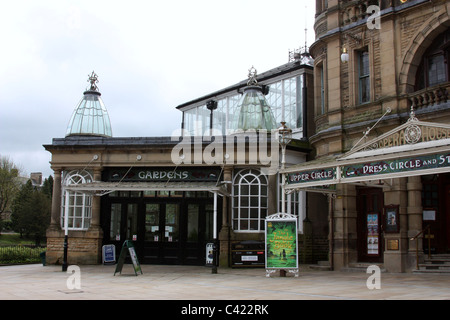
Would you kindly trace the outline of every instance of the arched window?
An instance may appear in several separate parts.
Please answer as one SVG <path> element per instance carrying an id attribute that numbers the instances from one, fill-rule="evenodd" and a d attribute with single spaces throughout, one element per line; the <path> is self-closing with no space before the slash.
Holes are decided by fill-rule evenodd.
<path id="1" fill-rule="evenodd" d="M 259 170 L 253 169 L 245 169 L 238 172 L 235 176 L 233 182 L 233 230 L 245 232 L 259 232 L 264 231 L 264 222 L 267 215 L 268 199 L 268 182 L 266 176 L 262 174 Z"/>
<path id="2" fill-rule="evenodd" d="M 449 81 L 449 69 L 450 65 L 448 60 L 450 57 L 450 30 L 448 30 L 437 37 L 423 56 L 421 63 L 418 68 L 416 76 L 416 90 L 420 90 L 425 88 L 434 86 Z"/>
<path id="3" fill-rule="evenodd" d="M 92 197 L 83 193 L 79 193 L 71 191 L 64 191 L 62 196 L 61 221 L 61 225 L 64 229 L 65 208 L 66 206 L 67 192 L 68 194 L 68 230 L 87 230 L 90 226 L 92 211 Z M 93 181 L 92 175 L 88 172 L 83 170 L 84 171 L 72 171 L 64 174 L 64 186 L 77 184 L 88 183 Z"/>

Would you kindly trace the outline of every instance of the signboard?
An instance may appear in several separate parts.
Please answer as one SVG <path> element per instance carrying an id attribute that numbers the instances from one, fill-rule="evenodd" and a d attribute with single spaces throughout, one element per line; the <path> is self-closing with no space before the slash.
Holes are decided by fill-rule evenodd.
<path id="1" fill-rule="evenodd" d="M 115 264 L 116 260 L 115 245 L 111 245 L 113 244 L 109 245 L 104 245 L 102 248 L 103 265 L 104 264 Z"/>
<path id="2" fill-rule="evenodd" d="M 266 218 L 265 238 L 266 244 L 266 276 L 269 277 L 271 272 L 272 273 L 277 270 L 288 270 L 295 273 L 295 276 L 298 277 L 298 256 L 297 233 L 297 216 L 283 213 L 276 214 Z"/>
<path id="3" fill-rule="evenodd" d="M 324 184 L 327 182 L 331 183 L 332 181 L 336 179 L 336 167 L 330 167 L 332 168 L 316 169 L 310 170 L 294 173 L 288 174 L 287 179 L 287 184 L 298 184 L 305 183 L 320 182 Z"/>
<path id="4" fill-rule="evenodd" d="M 208 266 L 213 266 L 214 260 L 214 243 L 207 243 L 206 246 L 206 260 L 205 265 Z"/>
<path id="5" fill-rule="evenodd" d="M 123 265 L 127 256 L 127 252 L 129 253 L 135 274 L 137 276 L 139 271 L 142 275 L 142 271 L 135 250 L 134 246 L 132 241 L 128 240 L 125 240 L 123 244 L 119 258 L 114 275 L 118 272 L 122 272 Z"/>
<path id="6" fill-rule="evenodd" d="M 125 168 L 114 168 L 106 169 L 104 173 L 105 181 L 112 182 L 120 181 L 125 182 L 157 182 L 174 181 L 178 182 L 185 181 L 194 182 L 217 181 L 221 173 L 221 169 L 216 167 L 204 167 L 200 168 L 192 167 L 165 167 L 143 168 L 136 167 L 131 169 Z"/>
<path id="7" fill-rule="evenodd" d="M 450 153 L 444 154 L 437 154 L 398 159 L 377 161 L 352 165 L 343 166 L 341 171 L 343 179 L 348 178 L 364 177 L 368 176 L 376 178 L 376 176 L 385 174 L 404 173 L 423 170 L 450 167 Z"/>
<path id="8" fill-rule="evenodd" d="M 364 181 L 389 178 L 396 178 L 404 176 L 437 173 L 450 171 L 450 153 L 445 153 L 437 153 L 433 154 L 383 160 L 375 161 L 370 161 L 352 164 L 341 164 L 336 162 L 336 166 L 332 167 L 294 172 L 287 175 L 287 188 L 297 187 L 304 188 L 343 183 L 349 183 L 357 181 Z"/>

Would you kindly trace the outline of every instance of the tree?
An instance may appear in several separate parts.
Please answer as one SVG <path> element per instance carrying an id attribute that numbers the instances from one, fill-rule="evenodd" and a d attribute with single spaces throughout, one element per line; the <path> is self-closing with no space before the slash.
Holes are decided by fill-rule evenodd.
<path id="1" fill-rule="evenodd" d="M 32 238 L 35 240 L 36 245 L 39 245 L 41 241 L 45 238 L 45 233 L 50 222 L 51 208 L 51 197 L 46 194 L 47 193 L 32 186 L 31 180 L 22 186 L 22 187 L 14 200 L 12 208 L 13 210 L 11 218 L 14 230 L 20 233 L 21 237 Z"/>
<path id="2" fill-rule="evenodd" d="M 10 161 L 8 157 L 0 157 L 0 214 L 4 212 L 8 208 L 18 191 L 20 187 L 19 176 L 19 171 L 12 161 Z"/>

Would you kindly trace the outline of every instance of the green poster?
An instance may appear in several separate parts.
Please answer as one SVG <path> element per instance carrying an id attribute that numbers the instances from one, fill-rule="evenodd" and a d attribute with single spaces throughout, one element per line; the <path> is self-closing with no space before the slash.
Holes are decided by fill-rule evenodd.
<path id="1" fill-rule="evenodd" d="M 297 234 L 297 220 L 289 219 L 268 219 L 266 222 L 266 269 L 297 269 L 298 266 Z"/>

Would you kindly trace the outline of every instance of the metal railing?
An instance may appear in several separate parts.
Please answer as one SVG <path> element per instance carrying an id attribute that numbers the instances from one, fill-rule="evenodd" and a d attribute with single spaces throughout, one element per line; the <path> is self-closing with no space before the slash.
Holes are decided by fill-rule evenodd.
<path id="1" fill-rule="evenodd" d="M 415 236 L 409 239 L 412 241 L 416 240 L 416 267 L 418 271 L 419 269 L 419 237 L 423 235 L 424 235 L 425 231 L 429 230 L 428 231 L 428 235 L 425 237 L 428 238 L 428 257 L 430 260 L 431 256 L 431 229 L 429 224 L 428 226 L 427 226 Z"/>

